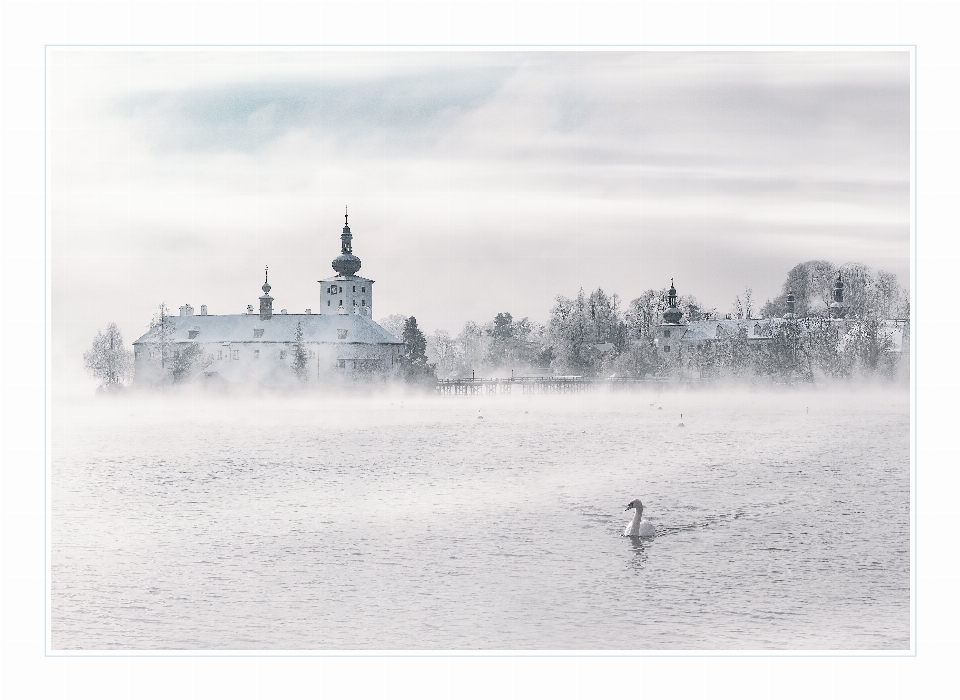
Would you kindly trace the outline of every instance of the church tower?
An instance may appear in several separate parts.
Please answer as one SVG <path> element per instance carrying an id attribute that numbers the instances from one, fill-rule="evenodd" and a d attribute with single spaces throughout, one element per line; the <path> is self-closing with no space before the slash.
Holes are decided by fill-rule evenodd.
<path id="1" fill-rule="evenodd" d="M 372 317 L 372 286 L 375 281 L 356 275 L 361 267 L 361 261 L 353 252 L 352 245 L 353 237 L 348 221 L 348 213 L 345 212 L 345 222 L 341 236 L 341 252 L 332 262 L 332 266 L 337 275 L 321 280 L 320 314 L 354 314 Z"/>

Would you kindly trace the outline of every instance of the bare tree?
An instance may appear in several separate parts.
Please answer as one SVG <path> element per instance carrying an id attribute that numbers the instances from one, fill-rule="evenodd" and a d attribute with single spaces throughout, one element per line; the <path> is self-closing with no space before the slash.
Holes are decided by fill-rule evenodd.
<path id="1" fill-rule="evenodd" d="M 102 333 L 98 330 L 91 347 L 83 356 L 85 369 L 100 380 L 105 389 L 114 390 L 120 387 L 131 372 L 133 365 L 133 353 L 125 348 L 120 330 L 114 322 L 107 325 L 106 333 Z"/>
<path id="2" fill-rule="evenodd" d="M 402 338 L 407 318 L 405 315 L 397 313 L 379 320 L 378 324 L 398 339 Z"/>
<path id="3" fill-rule="evenodd" d="M 165 302 L 161 302 L 150 324 L 152 335 L 151 344 L 159 353 L 161 370 L 165 372 L 172 356 L 172 346 L 176 329 Z"/>

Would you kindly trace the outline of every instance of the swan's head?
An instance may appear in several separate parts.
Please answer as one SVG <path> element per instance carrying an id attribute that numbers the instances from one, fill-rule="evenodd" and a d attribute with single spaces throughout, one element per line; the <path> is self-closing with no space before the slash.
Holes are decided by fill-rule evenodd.
<path id="1" fill-rule="evenodd" d="M 640 513 L 642 513 L 643 507 L 642 503 L 639 499 L 635 499 L 626 505 L 625 511 L 634 508 Z"/>

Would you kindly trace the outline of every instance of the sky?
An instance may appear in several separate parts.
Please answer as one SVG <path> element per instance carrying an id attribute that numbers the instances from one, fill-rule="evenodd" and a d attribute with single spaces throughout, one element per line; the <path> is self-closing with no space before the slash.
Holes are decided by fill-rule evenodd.
<path id="1" fill-rule="evenodd" d="M 344 207 L 349 206 L 354 251 L 364 263 L 359 274 L 375 280 L 373 318 L 413 314 L 427 333 L 443 327 L 455 334 L 468 319 L 484 323 L 503 311 L 546 323 L 554 298 L 600 287 L 628 301 L 648 289 L 670 286 L 724 313 L 749 286 L 758 306 L 778 293 L 790 267 L 809 259 L 856 262 L 893 272 L 908 287 L 910 264 L 910 59 L 907 51 L 681 51 L 69 50 L 51 52 L 48 76 L 48 154 L 54 366 L 82 372 L 80 356 L 98 329 L 116 321 L 130 343 L 145 331 L 158 304 L 208 306 L 210 313 L 239 313 L 257 302 L 267 264 L 275 309 L 319 310 L 319 280 L 334 275 L 329 263 L 338 254 Z"/>

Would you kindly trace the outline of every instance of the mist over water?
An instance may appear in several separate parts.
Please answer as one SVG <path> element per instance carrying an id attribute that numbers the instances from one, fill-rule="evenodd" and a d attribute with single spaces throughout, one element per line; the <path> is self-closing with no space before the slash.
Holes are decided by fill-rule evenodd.
<path id="1" fill-rule="evenodd" d="M 446 649 L 909 649 L 909 393 L 898 387 L 842 390 L 722 391 L 698 389 L 609 395 L 438 397 L 382 393 L 363 396 L 125 396 L 61 400 L 53 412 L 51 571 L 52 648 L 61 649 L 441 650 Z M 619 536 L 634 513 L 623 508 L 638 497 L 661 536 L 642 542 Z"/>

